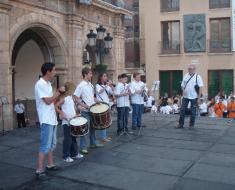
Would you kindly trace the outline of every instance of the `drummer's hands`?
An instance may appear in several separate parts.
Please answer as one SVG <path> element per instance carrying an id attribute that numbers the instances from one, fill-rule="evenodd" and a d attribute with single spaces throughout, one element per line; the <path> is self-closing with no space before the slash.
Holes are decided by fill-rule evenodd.
<path id="1" fill-rule="evenodd" d="M 78 106 L 79 110 L 82 111 L 87 111 L 85 110 L 89 109 L 82 106 Z"/>
<path id="2" fill-rule="evenodd" d="M 63 112 L 62 111 L 59 115 L 59 117 L 62 121 L 62 119 L 66 119 L 65 113 Z"/>

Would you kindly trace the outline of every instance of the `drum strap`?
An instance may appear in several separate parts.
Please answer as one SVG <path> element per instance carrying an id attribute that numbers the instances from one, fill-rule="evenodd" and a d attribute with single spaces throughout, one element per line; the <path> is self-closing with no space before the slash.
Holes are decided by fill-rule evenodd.
<path id="1" fill-rule="evenodd" d="M 74 104 L 74 108 L 77 115 L 81 114 L 80 113 L 80 111 L 78 107 L 78 102 L 76 100 L 74 95 L 72 95 L 72 97 Z"/>

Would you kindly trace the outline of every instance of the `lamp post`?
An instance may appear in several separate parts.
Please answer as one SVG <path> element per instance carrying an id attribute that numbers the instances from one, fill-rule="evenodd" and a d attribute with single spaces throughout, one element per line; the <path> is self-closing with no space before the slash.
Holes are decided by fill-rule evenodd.
<path id="1" fill-rule="evenodd" d="M 89 45 L 96 54 L 96 63 L 99 64 L 103 64 L 103 61 L 104 55 L 109 53 L 109 51 L 112 47 L 112 43 L 113 39 L 110 35 L 110 33 L 106 33 L 108 34 L 105 36 L 106 28 L 104 28 L 101 24 L 96 30 L 97 34 L 96 32 L 95 34 L 93 30 L 90 30 L 90 33 L 87 34 L 88 42 L 88 47 Z"/>

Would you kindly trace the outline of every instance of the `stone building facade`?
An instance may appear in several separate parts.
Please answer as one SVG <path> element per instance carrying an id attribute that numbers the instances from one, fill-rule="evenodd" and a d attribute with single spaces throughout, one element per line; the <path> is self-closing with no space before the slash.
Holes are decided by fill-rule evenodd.
<path id="1" fill-rule="evenodd" d="M 228 96 L 234 89 L 235 79 L 234 75 L 235 69 L 235 56 L 232 44 L 234 40 L 234 35 L 232 31 L 234 26 L 232 6 L 235 2 L 234 0 L 147 0 L 140 0 L 140 4 L 141 46 L 141 60 L 142 64 L 146 64 L 146 69 L 147 83 L 151 86 L 155 80 L 160 80 L 160 96 L 167 92 L 170 97 L 181 92 L 180 84 L 182 80 L 182 76 L 188 71 L 188 65 L 192 63 L 196 65 L 198 73 L 202 76 L 204 83 L 203 94 L 213 98 L 219 91 L 224 91 Z"/>
<path id="2" fill-rule="evenodd" d="M 54 87 L 60 85 L 67 81 L 72 81 L 77 84 L 81 80 L 81 76 L 80 72 L 83 66 L 83 54 L 87 46 L 87 38 L 86 36 L 90 29 L 95 30 L 99 25 L 103 25 L 113 37 L 113 47 L 109 53 L 105 58 L 104 63 L 108 65 L 108 70 L 115 82 L 117 74 L 124 72 L 125 62 L 125 30 L 123 24 L 123 19 L 125 15 L 131 15 L 131 12 L 103 1 L 99 0 L 93 0 L 90 5 L 83 4 L 78 1 L 72 0 L 0 0 L 0 96 L 7 97 L 9 104 L 3 106 L 4 110 L 1 116 L 3 115 L 5 126 L 7 130 L 13 127 L 13 104 L 16 98 L 27 99 L 30 103 L 34 98 L 34 84 L 37 80 L 40 74 L 40 66 L 46 61 L 51 61 L 55 63 L 58 75 L 54 83 Z M 31 113 L 30 109 L 27 113 Z"/>

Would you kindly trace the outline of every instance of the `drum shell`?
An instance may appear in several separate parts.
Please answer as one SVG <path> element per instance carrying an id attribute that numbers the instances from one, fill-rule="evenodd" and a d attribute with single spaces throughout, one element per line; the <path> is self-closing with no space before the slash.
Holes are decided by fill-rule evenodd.
<path id="1" fill-rule="evenodd" d="M 103 130 L 109 128 L 111 126 L 112 122 L 110 111 L 110 108 L 104 112 L 98 113 L 94 113 L 90 111 L 91 115 L 92 124 L 91 125 L 94 129 L 99 130 Z M 109 106 L 107 103 L 102 102 L 102 104 L 105 104 Z M 92 107 L 98 104 L 95 104 L 90 107 Z"/>
<path id="2" fill-rule="evenodd" d="M 70 131 L 71 135 L 76 137 L 83 136 L 87 135 L 89 133 L 89 129 L 88 122 L 84 123 L 86 124 L 78 125 L 74 125 L 70 124 L 70 123 L 69 121 Z M 73 117 L 70 121 L 73 119 L 74 119 Z"/>

